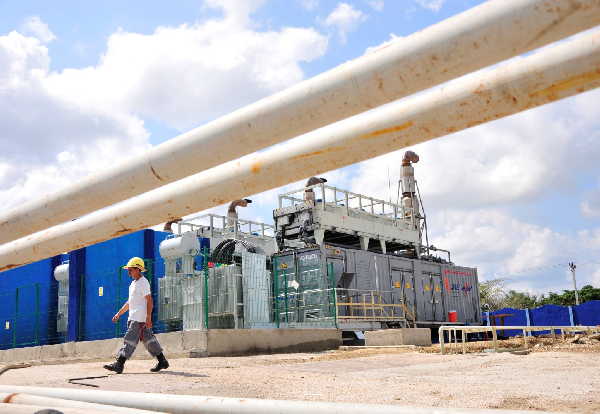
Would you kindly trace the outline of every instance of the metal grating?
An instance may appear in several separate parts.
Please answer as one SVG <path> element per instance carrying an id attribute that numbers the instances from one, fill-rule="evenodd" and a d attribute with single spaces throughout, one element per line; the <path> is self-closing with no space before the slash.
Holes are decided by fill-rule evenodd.
<path id="1" fill-rule="evenodd" d="M 266 267 L 266 256 L 261 254 L 252 253 L 244 251 L 242 255 L 243 288 L 244 316 L 244 328 L 267 328 L 274 327 L 274 323 L 271 319 L 272 311 L 272 297 L 271 274 Z"/>

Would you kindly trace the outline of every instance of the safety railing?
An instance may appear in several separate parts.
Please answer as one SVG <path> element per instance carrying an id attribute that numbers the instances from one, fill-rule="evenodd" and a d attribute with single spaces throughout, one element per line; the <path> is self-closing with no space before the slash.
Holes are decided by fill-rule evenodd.
<path id="1" fill-rule="evenodd" d="M 600 332 L 600 326 L 441 326 L 438 331 L 441 355 L 446 353 L 445 333 L 448 332 L 449 346 L 452 346 L 452 341 L 454 338 L 454 345 L 457 351 L 459 344 L 458 333 L 461 332 L 461 339 L 462 353 L 466 355 L 467 349 L 467 336 L 471 333 L 484 333 L 491 332 L 494 352 L 498 352 L 498 331 L 511 330 L 519 330 L 523 332 L 524 347 L 528 347 L 528 333 L 545 331 L 549 331 L 554 339 L 558 330 L 564 340 L 565 333 L 575 333 L 579 332 L 594 333 Z"/>
<path id="2" fill-rule="evenodd" d="M 190 218 L 177 223 L 177 232 L 180 234 L 186 231 L 198 231 L 207 237 L 224 236 L 237 238 L 238 234 L 247 237 L 256 237 L 269 239 L 274 237 L 275 229 L 273 225 L 244 219 L 237 219 L 215 214 L 205 214 Z"/>
<path id="3" fill-rule="evenodd" d="M 391 322 L 396 321 L 414 324 L 415 318 L 414 313 L 406 305 L 403 301 L 396 299 L 392 300 L 393 296 L 393 292 L 336 288 L 336 305 L 338 320 L 343 321 L 357 320 L 366 321 L 386 321 Z"/>
<path id="4" fill-rule="evenodd" d="M 328 205 L 346 208 L 348 215 L 352 211 L 390 219 L 395 221 L 412 217 L 412 209 L 406 208 L 399 204 L 356 193 L 321 183 L 284 193 L 278 196 L 278 206 L 281 208 L 292 206 L 307 202 L 307 192 L 313 191 L 314 198 L 323 209 Z M 313 199 L 312 194 L 309 199 Z"/>

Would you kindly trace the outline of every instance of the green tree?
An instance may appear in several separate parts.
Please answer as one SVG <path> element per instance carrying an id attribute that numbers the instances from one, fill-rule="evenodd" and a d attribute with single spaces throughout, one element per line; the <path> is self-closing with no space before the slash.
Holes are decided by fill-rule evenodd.
<path id="1" fill-rule="evenodd" d="M 600 300 L 600 288 L 594 288 L 593 286 L 589 285 L 584 285 L 579 292 L 580 302 L 581 303 L 582 303 L 593 300 Z"/>
<path id="2" fill-rule="evenodd" d="M 575 295 L 574 290 L 563 290 L 562 294 L 551 292 L 546 296 L 541 296 L 540 305 L 545 305 L 550 304 L 564 306 L 572 306 L 576 304 Z M 594 287 L 590 285 L 585 285 L 578 291 L 580 304 L 584 303 L 591 300 L 600 300 L 600 289 Z"/>
<path id="3" fill-rule="evenodd" d="M 504 307 L 509 307 L 517 309 L 533 308 L 539 306 L 539 302 L 537 297 L 535 295 L 531 295 L 527 292 L 519 292 L 514 290 L 510 290 L 505 296 L 503 300 Z"/>
<path id="4" fill-rule="evenodd" d="M 480 302 L 482 306 L 482 309 L 492 311 L 500 309 L 503 307 L 503 301 L 506 294 L 505 291 L 505 279 L 494 279 L 479 283 L 480 298 Z"/>

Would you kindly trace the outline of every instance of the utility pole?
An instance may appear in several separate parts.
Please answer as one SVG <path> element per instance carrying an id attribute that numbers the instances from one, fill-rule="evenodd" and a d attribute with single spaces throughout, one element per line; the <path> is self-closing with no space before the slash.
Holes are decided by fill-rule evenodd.
<path id="1" fill-rule="evenodd" d="M 569 262 L 569 264 L 568 264 L 572 274 L 573 284 L 574 285 L 575 297 L 576 305 L 579 305 L 579 299 L 577 287 L 576 282 L 576 276 L 575 274 L 576 266 L 573 262 Z"/>

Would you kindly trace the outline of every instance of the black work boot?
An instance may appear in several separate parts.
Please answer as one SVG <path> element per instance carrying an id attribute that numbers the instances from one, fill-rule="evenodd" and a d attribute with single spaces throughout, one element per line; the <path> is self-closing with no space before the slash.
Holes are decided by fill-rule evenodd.
<path id="1" fill-rule="evenodd" d="M 152 372 L 157 372 L 163 369 L 169 368 L 169 364 L 165 357 L 163 353 L 159 353 L 161 354 L 157 355 L 158 362 L 154 367 L 149 370 Z"/>
<path id="2" fill-rule="evenodd" d="M 114 363 L 105 365 L 103 367 L 108 370 L 111 371 L 118 373 L 116 374 L 120 374 L 123 372 L 124 366 L 126 359 L 125 357 L 120 356 Z"/>

